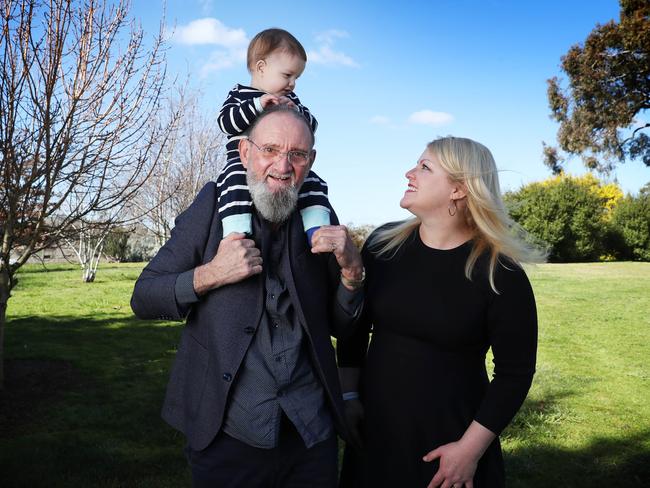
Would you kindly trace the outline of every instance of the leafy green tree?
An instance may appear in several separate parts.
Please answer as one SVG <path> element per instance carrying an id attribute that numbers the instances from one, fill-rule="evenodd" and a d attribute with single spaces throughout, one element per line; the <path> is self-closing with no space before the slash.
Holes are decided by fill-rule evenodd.
<path id="1" fill-rule="evenodd" d="M 628 195 L 618 203 L 613 213 L 612 222 L 613 229 L 620 235 L 624 244 L 623 255 L 622 257 L 645 261 L 650 261 L 650 183 L 645 185 L 640 191 L 639 195 L 635 197 Z"/>
<path id="2" fill-rule="evenodd" d="M 103 252 L 107 256 L 120 262 L 126 262 L 128 258 L 129 244 L 129 239 L 130 235 L 129 229 L 123 228 L 118 228 L 111 231 L 106 238 Z"/>
<path id="3" fill-rule="evenodd" d="M 504 199 L 513 219 L 535 238 L 545 243 L 548 247 L 548 257 L 550 262 L 568 262 L 597 260 L 604 251 L 603 240 L 605 233 L 604 217 L 606 213 L 607 196 L 603 196 L 598 185 L 594 186 L 594 178 L 590 176 L 580 178 L 560 175 L 541 182 L 537 182 L 526 185 L 517 191 L 505 193 Z"/>
<path id="4" fill-rule="evenodd" d="M 568 77 L 568 86 L 564 89 L 556 76 L 548 81 L 548 98 L 553 118 L 560 123 L 557 139 L 560 149 L 568 155 L 580 155 L 586 167 L 602 172 L 608 172 L 627 159 L 640 160 L 650 167 L 650 138 L 647 134 L 650 123 L 639 123 L 638 119 L 650 106 L 650 2 L 646 0 L 621 0 L 620 22 L 613 20 L 603 25 L 596 25 L 583 44 L 575 44 L 562 58 L 562 69 Z M 556 174 L 561 172 L 564 156 L 556 147 L 544 145 L 544 161 Z"/>

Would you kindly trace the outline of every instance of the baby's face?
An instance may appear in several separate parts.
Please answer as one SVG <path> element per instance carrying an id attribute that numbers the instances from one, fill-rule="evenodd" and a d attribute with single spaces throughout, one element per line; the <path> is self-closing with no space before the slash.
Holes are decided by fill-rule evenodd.
<path id="1" fill-rule="evenodd" d="M 306 64 L 301 58 L 283 51 L 274 51 L 264 60 L 258 63 L 256 72 L 253 77 L 257 82 L 256 88 L 277 96 L 284 96 L 294 90 L 296 82 L 304 70 Z"/>

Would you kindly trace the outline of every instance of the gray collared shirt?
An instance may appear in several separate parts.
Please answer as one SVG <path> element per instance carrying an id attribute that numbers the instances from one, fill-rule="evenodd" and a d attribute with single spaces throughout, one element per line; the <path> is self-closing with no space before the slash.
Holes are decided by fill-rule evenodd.
<path id="1" fill-rule="evenodd" d="M 259 325 L 231 389 L 223 423 L 223 430 L 229 435 L 253 447 L 270 448 L 277 446 L 283 412 L 293 424 L 308 448 L 327 439 L 334 434 L 332 419 L 327 404 L 323 387 L 314 369 L 304 326 L 299 319 L 285 284 L 287 277 L 283 276 L 283 269 L 291 269 L 283 260 L 288 260 L 288 225 L 283 225 L 272 232 L 269 223 L 254 217 L 255 234 L 258 238 L 258 244 L 263 251 L 265 295 L 264 308 Z M 333 312 L 353 316 L 358 312 L 362 293 L 349 291 L 340 284 Z M 177 280 L 177 296 L 189 293 L 188 287 Z"/>

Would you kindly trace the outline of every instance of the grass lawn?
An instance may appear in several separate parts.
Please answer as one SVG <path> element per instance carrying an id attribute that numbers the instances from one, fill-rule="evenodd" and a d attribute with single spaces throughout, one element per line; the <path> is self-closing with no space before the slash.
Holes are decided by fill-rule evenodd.
<path id="1" fill-rule="evenodd" d="M 536 295 L 540 326 L 537 372 L 533 387 L 523 408 L 502 437 L 510 483 L 513 487 L 575 487 L 650 486 L 650 263 L 590 263 L 586 264 L 547 264 L 538 266 L 529 273 Z"/>
<path id="2" fill-rule="evenodd" d="M 181 451 L 184 443 L 182 436 L 164 424 L 159 415 L 167 379 L 181 327 L 179 323 L 139 321 L 132 314 L 129 303 L 134 282 L 143 265 L 137 265 L 101 265 L 95 284 L 82 284 L 80 270 L 69 266 L 50 267 L 50 272 L 43 272 L 40 266 L 29 267 L 19 274 L 19 283 L 9 302 L 5 352 L 7 358 L 60 359 L 72 364 L 73 371 L 62 391 L 51 393 L 36 379 L 29 379 L 37 389 L 45 389 L 45 399 L 34 397 L 32 402 L 16 400 L 18 408 L 29 410 L 27 421 L 21 413 L 14 428 L 5 426 L 0 433 L 0 486 L 50 487 L 59 486 L 135 486 L 168 487 L 189 486 L 189 474 Z"/>
<path id="3" fill-rule="evenodd" d="M 94 284 L 82 284 L 79 270 L 69 266 L 24 268 L 9 304 L 5 352 L 12 380 L 0 397 L 0 487 L 33 486 L 189 486 L 189 474 L 182 454 L 183 438 L 161 421 L 159 414 L 168 374 L 182 325 L 178 323 L 137 321 L 128 304 L 134 281 L 143 265 L 102 265 Z M 511 426 L 502 435 L 509 487 L 642 487 L 650 484 L 650 263 L 595 263 L 591 264 L 542 265 L 530 270 L 541 319 L 537 377 L 528 399 Z M 38 373 L 34 365 L 48 368 L 49 374 Z M 16 383 L 30 386 L 18 390 Z"/>

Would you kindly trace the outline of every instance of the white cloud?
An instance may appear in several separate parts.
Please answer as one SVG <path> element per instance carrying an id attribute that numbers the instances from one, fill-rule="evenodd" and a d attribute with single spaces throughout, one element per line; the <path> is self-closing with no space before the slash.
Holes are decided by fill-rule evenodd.
<path id="1" fill-rule="evenodd" d="M 240 65 L 245 65 L 247 48 L 249 41 L 244 30 L 240 28 L 230 28 L 215 18 L 207 17 L 192 21 L 187 24 L 179 26 L 173 32 L 172 39 L 176 44 L 218 46 L 218 48 L 208 55 L 207 59 L 200 68 L 200 77 L 205 77 L 210 73 L 218 70 L 225 69 Z M 205 8 L 209 8 L 213 2 L 209 0 L 199 2 Z"/>
<path id="2" fill-rule="evenodd" d="M 232 49 L 230 50 L 216 50 L 212 52 L 208 60 L 201 67 L 200 74 L 201 78 L 204 78 L 212 72 L 237 66 L 243 66 L 246 62 L 246 49 Z"/>
<path id="3" fill-rule="evenodd" d="M 381 115 L 375 115 L 377 116 L 373 116 L 370 120 L 370 123 L 380 125 L 386 125 L 390 123 L 390 121 L 389 117 Z"/>
<path id="4" fill-rule="evenodd" d="M 188 24 L 179 26 L 175 31 L 173 37 L 174 41 L 181 44 L 196 45 L 207 44 L 214 45 L 218 45 L 229 48 L 236 48 L 246 46 L 249 41 L 243 29 L 239 29 L 229 28 L 216 18 L 208 17 L 192 21 Z"/>
<path id="5" fill-rule="evenodd" d="M 201 11 L 202 9 L 203 14 L 209 14 L 212 10 L 213 4 L 213 0 L 198 0 L 198 2 L 201 6 Z"/>
<path id="6" fill-rule="evenodd" d="M 341 51 L 334 50 L 333 45 L 337 39 L 346 38 L 350 36 L 347 32 L 333 29 L 317 34 L 315 38 L 320 45 L 316 50 L 312 50 L 307 53 L 309 63 L 321 64 L 331 66 L 359 67 L 359 64 L 351 57 Z"/>
<path id="7" fill-rule="evenodd" d="M 330 45 L 334 43 L 336 39 L 347 38 L 350 36 L 346 31 L 331 29 L 330 30 L 317 34 L 315 38 L 317 42 Z"/>
<path id="8" fill-rule="evenodd" d="M 340 66 L 355 67 L 359 66 L 353 59 L 342 52 L 332 50 L 329 46 L 321 46 L 318 51 L 310 51 L 308 54 L 308 60 L 313 63 L 334 66 L 338 65 Z"/>
<path id="9" fill-rule="evenodd" d="M 437 126 L 445 125 L 451 123 L 454 119 L 452 115 L 448 113 L 444 112 L 437 112 L 429 110 L 422 110 L 413 113 L 409 116 L 408 120 L 410 123 Z"/>

